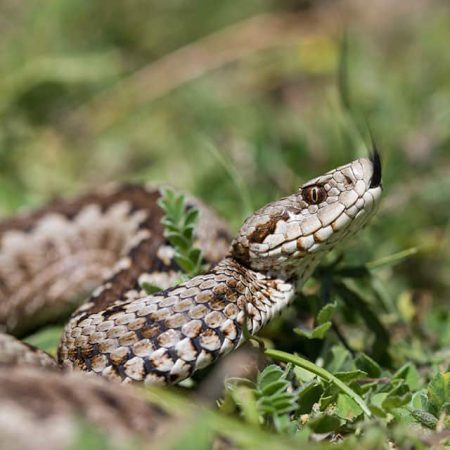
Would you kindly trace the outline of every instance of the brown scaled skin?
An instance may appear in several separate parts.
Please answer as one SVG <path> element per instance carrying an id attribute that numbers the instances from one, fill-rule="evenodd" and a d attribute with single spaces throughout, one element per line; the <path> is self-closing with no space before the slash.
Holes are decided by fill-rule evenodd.
<path id="1" fill-rule="evenodd" d="M 228 255 L 209 271 L 177 286 L 152 295 L 139 288 L 130 289 L 107 306 L 100 308 L 96 306 L 106 291 L 114 287 L 116 277 L 134 270 L 131 257 L 124 257 L 118 264 L 117 272 L 74 314 L 66 328 L 58 356 L 64 367 L 86 370 L 124 383 L 141 382 L 149 384 L 178 382 L 239 346 L 243 341 L 243 323 L 253 335 L 292 300 L 296 287 L 308 277 L 326 253 L 362 229 L 374 214 L 381 194 L 381 187 L 374 184 L 372 177 L 378 177 L 372 161 L 363 158 L 329 172 L 304 184 L 296 193 L 266 205 L 247 219 L 232 244 Z M 128 256 L 146 240 L 146 236 L 137 241 Z"/>

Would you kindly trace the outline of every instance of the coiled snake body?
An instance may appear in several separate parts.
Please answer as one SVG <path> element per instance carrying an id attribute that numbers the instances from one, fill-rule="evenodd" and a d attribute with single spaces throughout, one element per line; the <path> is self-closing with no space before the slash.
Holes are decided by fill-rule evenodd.
<path id="1" fill-rule="evenodd" d="M 20 335 L 74 307 L 73 299 L 105 280 L 73 314 L 65 328 L 58 354 L 59 364 L 68 369 L 79 369 L 124 382 L 173 383 L 180 381 L 238 346 L 244 340 L 243 323 L 253 335 L 290 302 L 297 286 L 307 278 L 326 253 L 362 228 L 373 215 L 381 193 L 381 168 L 378 156 L 375 152 L 370 159 L 359 159 L 304 184 L 296 193 L 263 207 L 248 218 L 229 247 L 227 229 L 212 212 L 202 206 L 197 238 L 207 261 L 215 263 L 209 271 L 175 287 L 150 296 L 140 287 L 143 280 L 169 286 L 178 270 L 172 259 L 173 251 L 164 239 L 160 211 L 157 205 L 158 191 L 136 186 L 102 191 L 70 202 L 58 202 L 45 209 L 0 223 L 0 325 L 5 332 Z"/>

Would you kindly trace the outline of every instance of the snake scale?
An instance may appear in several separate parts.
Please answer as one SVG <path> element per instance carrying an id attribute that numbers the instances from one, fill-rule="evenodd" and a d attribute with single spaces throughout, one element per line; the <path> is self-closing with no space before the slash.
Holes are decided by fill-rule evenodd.
<path id="1" fill-rule="evenodd" d="M 374 152 L 370 159 L 361 158 L 305 183 L 293 194 L 264 206 L 248 218 L 230 245 L 226 226 L 205 206 L 192 198 L 188 202 L 201 210 L 196 239 L 204 252 L 205 260 L 213 265 L 210 270 L 179 285 L 170 287 L 178 270 L 173 258 L 173 250 L 164 238 L 161 222 L 162 213 L 157 204 L 160 193 L 156 189 L 133 185 L 110 188 L 70 201 L 58 201 L 47 207 L 0 223 L 0 324 L 2 331 L 19 336 L 75 307 L 80 298 L 96 284 L 100 284 L 72 315 L 65 328 L 58 351 L 58 364 L 66 369 L 79 369 L 125 383 L 168 384 L 179 382 L 239 346 L 244 340 L 244 323 L 253 335 L 290 302 L 297 287 L 304 282 L 327 252 L 359 231 L 374 214 L 381 194 L 381 166 L 378 154 Z M 161 292 L 151 295 L 141 288 L 142 280 L 168 287 Z M 0 341 L 0 349 L 5 355 L 15 339 L 5 333 Z"/>

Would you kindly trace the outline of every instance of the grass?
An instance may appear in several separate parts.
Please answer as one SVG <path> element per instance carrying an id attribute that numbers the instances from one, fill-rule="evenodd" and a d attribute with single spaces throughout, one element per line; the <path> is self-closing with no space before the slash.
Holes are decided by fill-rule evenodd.
<path id="1" fill-rule="evenodd" d="M 210 409 L 198 416 L 189 440 L 193 448 L 206 448 L 210 441 L 209 428 L 238 437 L 241 448 L 263 448 L 263 443 L 283 442 L 283 449 L 307 444 L 314 448 L 387 448 L 389 440 L 401 448 L 439 448 L 448 428 L 450 259 L 449 231 L 450 177 L 450 60 L 446 46 L 450 36 L 450 10 L 442 1 L 430 1 L 427 7 L 380 3 L 348 13 L 345 39 L 338 26 L 345 4 L 325 2 L 324 11 L 295 9 L 290 2 L 250 1 L 237 5 L 229 0 L 213 5 L 203 0 L 191 2 L 77 2 L 73 0 L 41 2 L 34 0 L 22 4 L 4 1 L 0 6 L 2 24 L 0 95 L 0 214 L 8 215 L 24 207 L 37 207 L 53 196 L 73 194 L 110 180 L 161 181 L 197 195 L 218 210 L 236 231 L 247 214 L 263 204 L 295 191 L 301 182 L 365 153 L 369 140 L 364 122 L 368 122 L 383 158 L 384 199 L 376 219 L 346 251 L 343 260 L 335 253 L 323 264 L 289 309 L 262 332 L 270 357 L 283 353 L 294 366 L 299 357 L 334 377 L 329 381 L 302 367 L 285 366 L 284 378 L 294 386 L 296 410 L 279 415 L 260 410 L 259 386 L 245 383 L 226 391 L 222 414 Z M 29 339 L 52 351 L 58 332 L 52 329 Z M 320 435 L 345 439 L 338 444 L 314 443 Z M 335 378 L 357 394 L 356 398 L 336 387 Z M 369 418 L 355 399 L 360 397 L 373 417 Z M 288 392 L 282 389 L 271 401 L 281 401 Z M 170 408 L 170 393 L 160 402 Z M 185 433 L 173 438 L 182 446 Z M 237 391 L 247 402 L 236 402 Z M 308 14 L 320 14 L 313 21 Z"/>

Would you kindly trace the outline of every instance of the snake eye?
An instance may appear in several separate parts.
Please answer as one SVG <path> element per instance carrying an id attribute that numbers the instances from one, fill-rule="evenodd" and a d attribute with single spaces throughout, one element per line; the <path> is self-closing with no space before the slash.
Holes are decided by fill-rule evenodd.
<path id="1" fill-rule="evenodd" d="M 306 202 L 310 204 L 318 204 L 324 201 L 326 197 L 326 191 L 323 186 L 312 186 L 307 188 L 306 188 L 304 192 L 303 197 Z"/>

